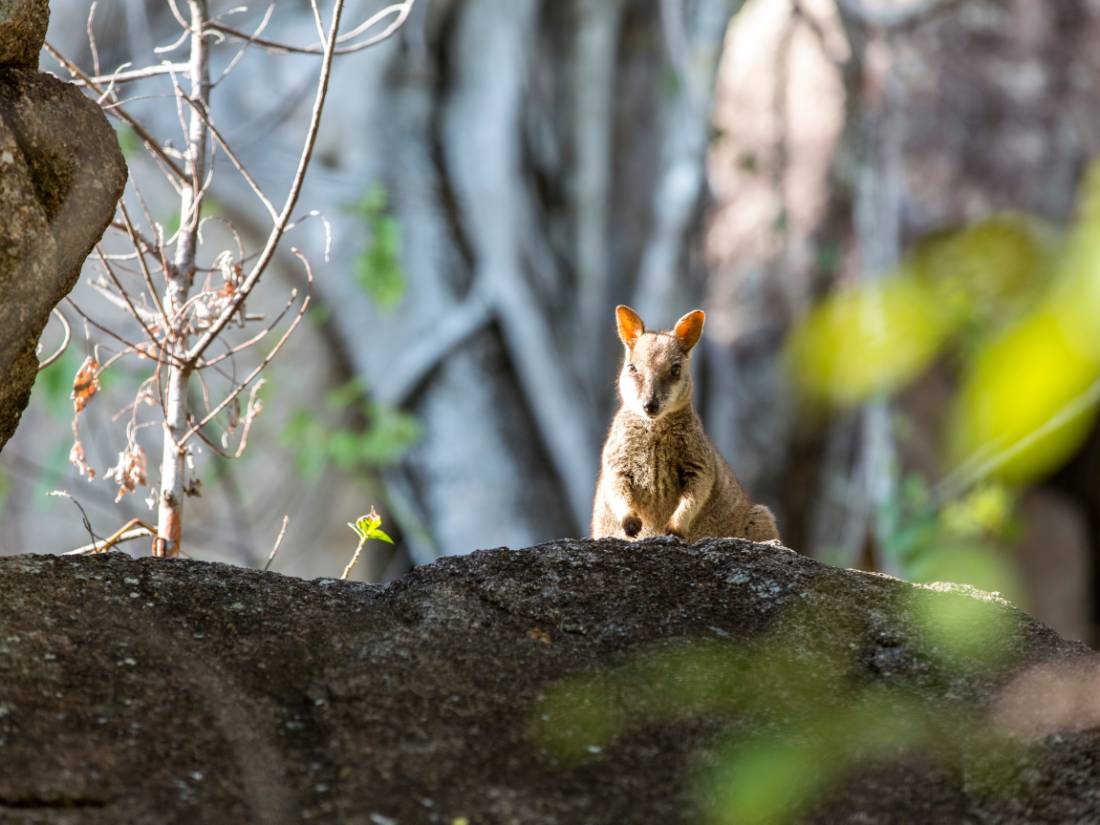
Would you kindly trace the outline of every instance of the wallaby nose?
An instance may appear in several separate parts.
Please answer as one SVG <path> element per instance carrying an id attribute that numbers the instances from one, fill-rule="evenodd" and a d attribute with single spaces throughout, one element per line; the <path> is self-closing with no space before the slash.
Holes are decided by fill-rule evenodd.
<path id="1" fill-rule="evenodd" d="M 650 415 L 654 414 L 658 411 L 659 407 L 659 402 L 655 399 L 650 399 L 644 404 L 643 408 L 646 413 Z"/>

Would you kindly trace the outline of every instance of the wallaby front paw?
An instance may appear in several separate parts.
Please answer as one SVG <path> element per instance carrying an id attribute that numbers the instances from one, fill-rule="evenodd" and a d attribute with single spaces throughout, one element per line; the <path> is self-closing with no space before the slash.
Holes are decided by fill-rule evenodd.
<path id="1" fill-rule="evenodd" d="M 642 521 L 638 516 L 632 514 L 625 516 L 622 522 L 622 528 L 627 537 L 632 538 L 636 537 L 641 532 L 642 526 Z"/>
<path id="2" fill-rule="evenodd" d="M 670 536 L 675 537 L 680 539 L 684 539 L 685 537 L 684 533 L 679 529 L 671 524 L 670 524 L 664 529 L 664 534 Z"/>

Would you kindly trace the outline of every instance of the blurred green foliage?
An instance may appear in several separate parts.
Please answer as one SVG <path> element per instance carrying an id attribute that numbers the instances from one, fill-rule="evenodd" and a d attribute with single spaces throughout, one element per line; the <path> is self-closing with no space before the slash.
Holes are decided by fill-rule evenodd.
<path id="1" fill-rule="evenodd" d="M 958 364 L 959 387 L 949 410 L 945 454 L 952 473 L 934 487 L 918 476 L 906 476 L 877 516 L 888 526 L 878 548 L 884 565 L 919 583 L 900 606 L 909 624 L 911 650 L 932 661 L 946 674 L 993 672 L 1009 650 L 1018 625 L 1005 599 L 1019 599 L 1022 589 L 1003 550 L 1019 530 L 1014 517 L 1017 487 L 1054 470 L 1080 445 L 1093 421 L 1100 393 L 1100 169 L 1097 162 L 1083 180 L 1077 219 L 1063 234 L 1027 216 L 1001 215 L 921 242 L 892 273 L 842 288 L 820 302 L 790 336 L 786 350 L 794 374 L 807 399 L 845 407 L 899 391 L 936 360 L 949 356 Z M 884 760 L 913 749 L 947 763 L 974 762 L 975 751 L 964 751 L 959 742 L 985 743 L 996 757 L 982 769 L 993 773 L 1018 745 L 971 720 L 954 718 L 907 695 L 869 689 L 844 704 L 833 703 L 845 665 L 840 657 L 826 666 L 825 684 L 816 673 L 816 695 L 803 706 L 759 676 L 793 654 L 779 644 L 743 667 L 737 680 L 711 675 L 736 697 L 740 714 L 754 714 L 754 690 L 781 704 L 778 712 L 791 720 L 784 725 L 754 725 L 766 734 L 732 741 L 711 764 L 702 785 L 708 823 L 766 825 L 789 822 L 862 759 Z"/>
<path id="2" fill-rule="evenodd" d="M 919 582 L 946 581 L 964 581 L 986 590 L 1004 593 L 1013 600 L 1020 596 L 1020 588 L 1007 572 L 1007 565 L 998 551 L 1018 534 L 1019 528 L 1014 513 L 1016 496 L 1006 485 L 993 481 L 980 484 L 953 501 L 941 505 L 924 479 L 916 475 L 909 475 L 902 482 L 895 497 L 885 505 L 887 521 L 894 527 L 885 537 L 881 551 L 889 569 L 899 571 L 904 578 Z"/>
<path id="3" fill-rule="evenodd" d="M 115 125 L 116 134 L 119 146 L 124 158 L 129 162 L 137 155 L 141 148 L 141 142 L 132 128 L 125 124 L 120 123 Z"/>
<path id="4" fill-rule="evenodd" d="M 1079 447 L 1091 426 L 1100 396 L 1100 219 L 1100 163 L 1094 163 L 1083 180 L 1077 218 L 1063 235 L 1027 216 L 1001 215 L 920 244 L 893 273 L 839 290 L 820 303 L 790 337 L 787 353 L 796 379 L 808 397 L 832 404 L 849 405 L 902 388 L 937 358 L 951 351 L 961 364 L 960 388 L 952 406 L 946 451 L 949 462 L 972 482 L 990 476 L 1014 483 L 1025 483 L 1051 472 Z"/>
<path id="5" fill-rule="evenodd" d="M 374 185 L 353 208 L 363 222 L 370 241 L 356 260 L 355 279 L 360 286 L 384 312 L 393 310 L 405 295 L 407 278 L 400 261 L 401 243 L 401 232 L 399 222 L 388 213 L 388 194 L 381 185 Z"/>
<path id="6" fill-rule="evenodd" d="M 74 378 L 80 367 L 82 359 L 75 347 L 70 346 L 58 359 L 37 374 L 32 390 L 32 398 L 42 403 L 48 413 L 59 419 L 70 419 L 74 411 L 71 396 Z"/>
<path id="7" fill-rule="evenodd" d="M 398 461 L 420 437 L 421 429 L 415 417 L 370 399 L 360 381 L 354 380 L 326 394 L 322 410 L 301 407 L 292 416 L 283 434 L 282 441 L 294 453 L 297 470 L 307 479 L 316 480 L 330 462 L 346 472 L 353 472 L 368 467 L 384 466 Z M 367 423 L 365 429 L 351 428 L 345 423 L 352 412 L 357 412 Z"/>
<path id="8" fill-rule="evenodd" d="M 770 623 L 775 630 L 753 641 L 681 641 L 635 658 L 622 665 L 575 676 L 552 686 L 534 712 L 530 728 L 533 740 L 566 766 L 594 759 L 634 728 L 703 719 L 721 723 L 728 731 L 724 744 L 701 756 L 696 771 L 702 821 L 716 825 L 782 825 L 791 821 L 862 764 L 877 764 L 915 756 L 964 770 L 974 782 L 989 780 L 991 793 L 1006 780 L 997 771 L 1016 755 L 1018 745 L 986 725 L 981 714 L 969 714 L 923 699 L 900 679 L 894 687 L 858 686 L 866 677 L 864 631 L 857 627 L 819 627 L 805 605 L 796 602 Z M 1015 616 L 1003 601 L 974 590 L 946 593 L 919 588 L 900 593 L 891 607 L 906 630 L 897 643 L 912 659 L 935 661 L 943 679 L 950 680 L 959 667 L 992 668 L 1012 649 Z M 964 617 L 967 625 L 948 628 L 934 624 L 943 616 Z M 976 659 L 972 640 L 978 640 L 984 648 Z"/>
<path id="9" fill-rule="evenodd" d="M 876 394 L 897 390 L 928 365 L 945 339 L 948 331 L 944 318 L 938 313 L 933 295 L 912 278 L 894 277 L 870 284 L 848 287 L 825 298 L 796 330 L 789 343 L 789 350 L 800 385 L 809 395 L 844 405 L 856 403 Z"/>

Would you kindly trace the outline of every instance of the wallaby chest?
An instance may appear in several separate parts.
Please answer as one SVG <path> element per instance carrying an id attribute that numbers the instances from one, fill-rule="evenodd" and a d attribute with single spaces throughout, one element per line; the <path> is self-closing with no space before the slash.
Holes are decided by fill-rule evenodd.
<path id="1" fill-rule="evenodd" d="M 681 495 L 687 476 L 700 470 L 699 435 L 689 427 L 671 427 L 651 428 L 634 424 L 627 419 L 619 422 L 617 437 L 613 438 L 606 457 L 607 471 L 623 474 L 628 481 L 638 504 L 649 509 L 665 509 Z"/>

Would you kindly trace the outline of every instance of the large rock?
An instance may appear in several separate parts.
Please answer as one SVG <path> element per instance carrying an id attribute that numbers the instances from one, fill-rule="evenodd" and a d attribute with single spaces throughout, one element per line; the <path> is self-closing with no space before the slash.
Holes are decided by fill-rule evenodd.
<path id="1" fill-rule="evenodd" d="M 37 67 L 39 55 L 45 38 L 49 21 L 49 0 L 0 0 L 0 67 L 12 66 L 33 69 Z"/>
<path id="2" fill-rule="evenodd" d="M 784 734 L 799 747 L 814 742 L 824 718 L 849 739 L 875 743 L 873 763 L 838 775 L 831 751 L 819 751 L 814 776 L 834 776 L 807 801 L 800 818 L 820 822 L 1055 823 L 1100 821 L 1100 766 L 1095 657 L 995 598 L 975 592 L 936 592 L 878 576 L 829 568 L 783 549 L 730 540 L 687 545 L 660 539 L 642 543 L 565 541 L 524 551 L 495 550 L 438 561 L 385 588 L 326 580 L 308 582 L 249 570 L 185 561 L 134 560 L 119 554 L 88 558 L 18 556 L 0 561 L 0 820 L 15 823 L 462 823 L 686 823 L 699 821 L 699 766 L 721 767 L 727 745 Z M 962 631 L 966 659 L 952 658 L 919 617 L 928 609 L 971 617 Z M 944 737 L 899 742 L 917 707 Z"/>
<path id="3" fill-rule="evenodd" d="M 0 0 L 0 204 L 0 366 L 0 449 L 11 435 L 28 400 L 38 365 L 35 350 L 52 308 L 71 290 L 79 276 L 81 265 L 109 224 L 126 181 L 126 167 L 114 133 L 100 108 L 77 88 L 27 67 L 35 67 L 48 20 L 48 4 L 43 0 Z"/>

